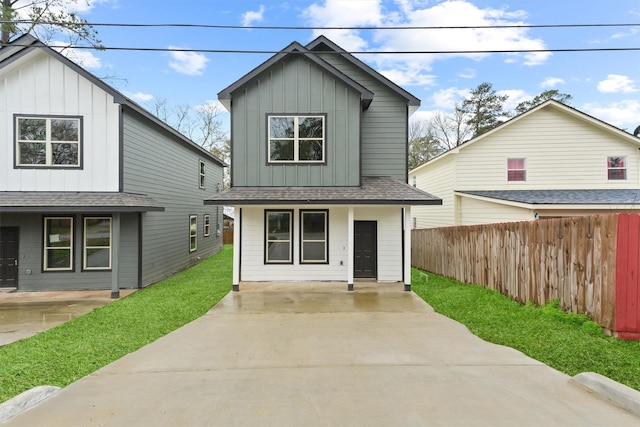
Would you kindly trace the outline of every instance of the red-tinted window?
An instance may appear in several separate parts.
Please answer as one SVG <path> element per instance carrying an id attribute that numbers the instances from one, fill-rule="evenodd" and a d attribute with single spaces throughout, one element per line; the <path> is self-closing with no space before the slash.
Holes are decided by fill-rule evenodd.
<path id="1" fill-rule="evenodd" d="M 508 181 L 526 181 L 526 167 L 524 158 L 511 158 L 507 160 L 507 177 Z"/>
<path id="2" fill-rule="evenodd" d="M 608 180 L 626 180 L 626 157 L 608 157 L 607 164 Z"/>

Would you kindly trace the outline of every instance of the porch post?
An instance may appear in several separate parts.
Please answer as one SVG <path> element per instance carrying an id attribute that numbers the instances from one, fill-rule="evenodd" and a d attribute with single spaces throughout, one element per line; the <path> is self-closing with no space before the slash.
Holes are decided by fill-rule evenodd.
<path id="1" fill-rule="evenodd" d="M 347 265 L 348 275 L 347 279 L 348 285 L 348 291 L 354 291 L 354 210 L 353 206 L 349 206 L 348 213 L 348 229 L 347 236 L 348 234 L 347 257 Z"/>
<path id="2" fill-rule="evenodd" d="M 111 291 L 111 299 L 117 299 L 120 297 L 119 286 L 119 262 L 120 240 L 120 213 L 117 212 L 112 214 L 111 247 L 111 274 L 112 278 Z"/>
<path id="3" fill-rule="evenodd" d="M 404 206 L 404 234 L 405 232 L 404 239 L 404 291 L 411 291 L 411 223 L 412 225 L 411 216 L 411 206 Z"/>
<path id="4" fill-rule="evenodd" d="M 239 291 L 240 273 L 241 245 L 242 211 L 241 213 L 242 209 L 238 207 L 234 207 L 234 232 L 233 265 L 233 276 L 232 287 L 233 291 Z"/>

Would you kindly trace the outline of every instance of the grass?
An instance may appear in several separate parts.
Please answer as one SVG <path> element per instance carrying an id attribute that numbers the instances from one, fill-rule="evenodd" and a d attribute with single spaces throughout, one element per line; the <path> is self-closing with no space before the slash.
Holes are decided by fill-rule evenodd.
<path id="1" fill-rule="evenodd" d="M 484 340 L 514 348 L 560 371 L 572 376 L 582 372 L 596 372 L 640 391 L 640 342 L 620 340 L 603 334 L 601 327 L 586 316 L 563 312 L 556 301 L 541 307 L 530 304 L 523 305 L 497 292 L 474 285 L 463 284 L 455 280 L 412 269 L 412 290 L 430 304 L 436 311 L 465 325 L 475 334 Z"/>
<path id="2" fill-rule="evenodd" d="M 0 347 L 0 403 L 5 401 L 33 387 L 41 385 L 53 385 L 63 387 L 130 353 L 203 315 L 231 290 L 232 246 L 226 245 L 223 251 L 180 273 L 122 299 L 32 337 L 15 343 Z"/>

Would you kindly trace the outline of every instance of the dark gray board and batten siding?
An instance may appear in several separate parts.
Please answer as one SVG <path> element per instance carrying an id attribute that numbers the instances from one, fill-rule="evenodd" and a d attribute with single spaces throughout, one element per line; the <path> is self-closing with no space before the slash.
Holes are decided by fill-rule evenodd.
<path id="1" fill-rule="evenodd" d="M 159 127 L 146 125 L 143 117 L 125 107 L 123 114 L 123 191 L 145 194 L 155 199 L 165 208 L 164 212 L 147 212 L 142 214 L 142 286 L 156 282 L 174 273 L 182 270 L 222 249 L 222 232 L 218 236 L 216 223 L 220 224 L 221 231 L 223 218 L 222 207 L 204 206 L 203 200 L 217 193 L 223 182 L 222 167 L 210 157 L 187 145 Z M 189 252 L 189 215 L 198 215 L 197 251 Z M 205 161 L 205 190 L 199 187 L 199 160 Z M 211 219 L 211 235 L 204 238 L 204 214 L 209 214 Z"/>
<path id="2" fill-rule="evenodd" d="M 232 139 L 233 145 L 232 168 L 233 186 L 350 186 L 359 185 L 360 175 L 360 156 L 359 149 L 361 102 L 361 95 L 312 62 L 302 56 L 298 56 L 280 61 L 234 92 L 233 97 Z M 290 114 L 319 113 L 326 114 L 326 163 L 321 165 L 299 164 L 267 164 L 267 117 L 269 113 L 286 113 Z"/>

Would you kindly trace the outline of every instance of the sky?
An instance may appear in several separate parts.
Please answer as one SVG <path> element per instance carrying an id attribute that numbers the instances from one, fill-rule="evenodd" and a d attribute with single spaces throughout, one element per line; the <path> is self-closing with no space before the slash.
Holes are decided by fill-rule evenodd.
<path id="1" fill-rule="evenodd" d="M 420 99 L 422 104 L 411 120 L 426 120 L 436 111 L 449 112 L 479 84 L 489 82 L 498 93 L 510 96 L 504 106 L 508 110 L 545 90 L 556 89 L 573 97 L 570 105 L 599 119 L 631 132 L 640 124 L 640 50 L 614 51 L 508 53 L 471 53 L 477 51 L 508 51 L 528 49 L 583 49 L 640 48 L 640 0 L 292 0 L 286 1 L 240 0 L 93 0 L 89 7 L 77 8 L 77 13 L 91 23 L 122 24 L 202 24 L 243 28 L 216 28 L 95 26 L 105 47 L 220 50 L 229 51 L 277 51 L 296 41 L 306 44 L 322 33 L 349 52 L 375 52 L 356 56 Z M 196 107 L 217 101 L 217 93 L 272 56 L 266 53 L 238 53 L 161 51 L 157 52 L 107 50 L 103 51 L 80 50 L 76 58 L 84 67 L 145 107 L 163 99 L 172 108 L 185 105 Z M 615 26 L 544 28 L 421 29 L 416 27 L 546 25 L 559 24 L 637 24 L 633 26 Z M 261 29 L 256 27 L 299 27 L 295 29 Z M 357 29 L 312 29 L 308 27 L 336 27 Z M 434 52 L 413 54 L 397 54 L 402 51 Z M 380 27 L 413 27 L 401 30 Z M 470 53 L 441 53 L 462 50 Z"/>

